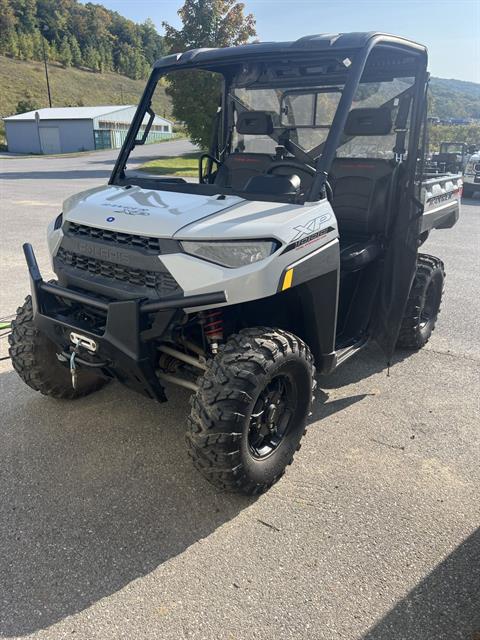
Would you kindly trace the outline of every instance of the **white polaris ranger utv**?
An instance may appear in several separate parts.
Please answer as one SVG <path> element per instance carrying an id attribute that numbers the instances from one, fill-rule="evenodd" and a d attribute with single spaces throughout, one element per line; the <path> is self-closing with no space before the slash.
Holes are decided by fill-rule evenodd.
<path id="1" fill-rule="evenodd" d="M 23 245 L 31 280 L 31 293 L 13 323 L 10 352 L 14 368 L 29 386 L 49 396 L 74 399 L 96 391 L 113 378 L 150 398 L 165 402 L 164 382 L 180 384 L 194 392 L 187 436 L 188 451 L 201 474 L 220 488 L 252 494 L 262 492 L 280 478 L 300 444 L 314 395 L 315 373 L 328 374 L 374 338 L 383 348 L 388 362 L 396 346 L 417 350 L 427 342 L 436 321 L 443 289 L 444 271 L 440 259 L 416 253 L 432 228 L 450 228 L 458 219 L 462 177 L 448 174 L 422 182 L 428 56 L 425 47 L 395 36 L 371 33 L 306 36 L 294 42 L 254 44 L 223 49 L 200 49 L 164 57 L 155 66 L 108 184 L 69 198 L 47 232 L 57 282 L 43 282 L 30 244 Z M 153 119 L 152 97 L 160 78 L 174 74 L 219 74 L 219 109 L 212 123 L 212 148 L 201 158 L 199 183 L 129 171 L 129 155 L 146 142 Z M 198 96 L 200 109 L 208 96 Z"/>

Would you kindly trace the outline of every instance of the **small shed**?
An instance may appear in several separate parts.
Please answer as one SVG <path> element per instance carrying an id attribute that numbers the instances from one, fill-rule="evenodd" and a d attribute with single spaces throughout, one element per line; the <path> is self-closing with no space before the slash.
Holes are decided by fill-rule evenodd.
<path id="1" fill-rule="evenodd" d="M 137 107 L 133 105 L 117 106 L 45 108 L 4 118 L 8 150 L 15 153 L 56 154 L 100 149 L 119 148 L 123 142 Z M 172 136 L 172 122 L 156 115 L 146 142 L 155 142 Z"/>

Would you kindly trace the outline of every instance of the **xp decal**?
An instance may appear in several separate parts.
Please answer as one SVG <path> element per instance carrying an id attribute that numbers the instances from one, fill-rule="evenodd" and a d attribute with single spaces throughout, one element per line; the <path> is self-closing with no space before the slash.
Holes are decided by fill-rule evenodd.
<path id="1" fill-rule="evenodd" d="M 299 248 L 314 242 L 334 230 L 334 226 L 323 227 L 321 226 L 331 218 L 331 213 L 326 213 L 311 220 L 304 225 L 299 225 L 293 228 L 297 232 L 282 253 Z"/>

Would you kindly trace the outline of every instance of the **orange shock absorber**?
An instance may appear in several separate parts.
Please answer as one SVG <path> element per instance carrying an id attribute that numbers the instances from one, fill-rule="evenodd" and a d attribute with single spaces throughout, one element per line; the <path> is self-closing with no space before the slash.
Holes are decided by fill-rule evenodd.
<path id="1" fill-rule="evenodd" d="M 215 353 L 218 351 L 218 341 L 223 340 L 223 317 L 222 310 L 208 310 L 203 313 L 203 317 L 204 333 L 210 345 L 212 352 Z"/>

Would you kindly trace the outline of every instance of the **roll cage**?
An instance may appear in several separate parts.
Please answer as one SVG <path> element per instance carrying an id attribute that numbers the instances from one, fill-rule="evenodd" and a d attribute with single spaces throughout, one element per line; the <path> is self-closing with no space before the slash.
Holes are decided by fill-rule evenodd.
<path id="1" fill-rule="evenodd" d="M 405 126 L 396 126 L 395 160 L 400 162 L 407 156 L 404 168 L 410 175 L 414 175 L 421 127 L 425 119 L 425 88 L 427 80 L 427 54 L 424 46 L 399 37 L 380 33 L 354 33 L 350 34 L 307 36 L 294 42 L 280 43 L 259 43 L 221 49 L 194 49 L 181 54 L 173 54 L 160 59 L 154 66 L 128 133 L 113 170 L 109 183 L 118 185 L 133 184 L 147 188 L 209 195 L 218 194 L 235 194 L 247 199 L 295 202 L 316 201 L 328 196 L 328 174 L 339 147 L 352 139 L 344 131 L 356 92 L 361 82 L 380 82 L 395 77 L 410 77 L 415 80 L 408 90 L 409 126 L 408 149 L 405 148 Z M 215 176 L 214 165 L 220 166 L 231 152 L 232 112 L 232 101 L 236 101 L 236 109 L 240 112 L 249 108 L 232 95 L 232 88 L 241 82 L 245 85 L 256 68 L 257 75 L 254 79 L 259 87 L 278 86 L 278 77 L 274 78 L 275 73 L 282 73 L 282 87 L 295 89 L 310 88 L 321 91 L 328 87 L 335 87 L 341 95 L 324 141 L 307 151 L 288 137 L 288 128 L 276 127 L 269 135 L 273 140 L 282 145 L 295 160 L 313 169 L 314 175 L 308 190 L 300 194 L 247 193 L 212 183 Z M 219 73 L 222 77 L 222 96 L 214 126 L 211 148 L 200 161 L 200 184 L 187 183 L 181 179 L 128 176 L 125 172 L 130 153 L 136 146 L 145 144 L 149 125 L 153 121 L 152 97 L 160 78 L 175 71 L 195 69 Z M 147 116 L 148 120 L 139 140 L 137 135 Z M 202 162 L 207 159 L 206 172 L 202 171 Z M 305 73 L 306 69 L 315 69 L 316 73 Z M 393 98 L 382 105 L 389 107 Z M 401 101 L 401 93 L 393 99 Z M 295 70 L 295 74 L 289 76 L 289 71 Z M 410 183 L 413 194 L 413 179 Z"/>

